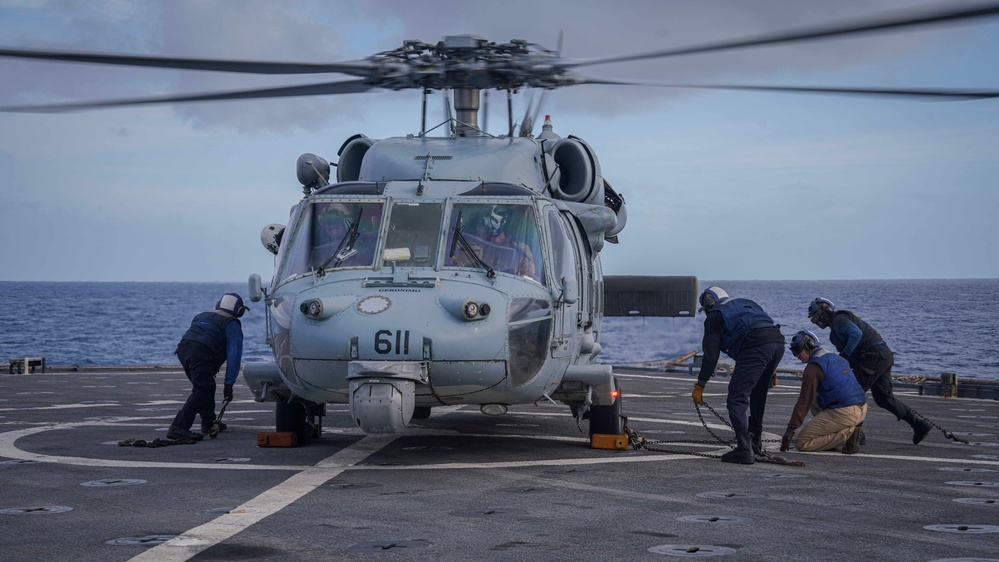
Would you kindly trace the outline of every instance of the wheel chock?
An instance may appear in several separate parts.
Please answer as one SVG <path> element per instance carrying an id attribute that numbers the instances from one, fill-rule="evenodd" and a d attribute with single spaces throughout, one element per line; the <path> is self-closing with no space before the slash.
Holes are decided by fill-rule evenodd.
<path id="1" fill-rule="evenodd" d="M 627 450 L 629 446 L 629 439 L 627 434 L 623 433 L 618 435 L 600 434 L 593 434 L 591 437 L 591 448 L 598 449 L 621 450 Z"/>
<path id="2" fill-rule="evenodd" d="M 262 432 L 257 434 L 257 447 L 294 447 L 298 444 L 297 434 L 293 432 Z"/>

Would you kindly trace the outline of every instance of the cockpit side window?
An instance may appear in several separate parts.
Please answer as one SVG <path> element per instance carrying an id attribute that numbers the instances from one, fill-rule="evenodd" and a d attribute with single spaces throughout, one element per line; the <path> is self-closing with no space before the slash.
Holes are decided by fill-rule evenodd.
<path id="1" fill-rule="evenodd" d="M 546 281 L 538 230 L 533 206 L 520 204 L 459 203 L 454 205 L 446 238 L 452 240 L 460 217 L 461 234 L 468 245 L 452 244 L 454 251 L 449 247 L 445 255 L 444 265 L 452 267 L 476 267 L 479 260 L 496 271 L 530 278 L 542 284 Z M 469 249 L 475 253 L 475 257 L 468 255 Z"/>
<path id="2" fill-rule="evenodd" d="M 553 280 L 553 284 L 565 291 L 564 285 L 573 285 L 577 284 L 576 267 L 572 252 L 572 243 L 567 234 L 558 211 L 554 209 L 548 212 L 549 226 L 552 243 L 553 272 L 557 279 Z"/>
<path id="3" fill-rule="evenodd" d="M 311 253 L 311 236 L 310 236 L 313 211 L 312 205 L 308 205 L 301 213 L 297 223 L 292 223 L 285 234 L 285 242 L 282 246 L 288 246 L 288 234 L 293 234 L 287 254 L 287 258 L 280 275 L 281 280 L 286 280 L 291 277 L 305 273 L 309 270 L 309 257 Z"/>

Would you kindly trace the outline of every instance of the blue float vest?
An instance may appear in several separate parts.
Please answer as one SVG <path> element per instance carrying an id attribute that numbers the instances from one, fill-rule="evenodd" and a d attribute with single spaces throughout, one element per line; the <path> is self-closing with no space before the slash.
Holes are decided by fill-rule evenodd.
<path id="1" fill-rule="evenodd" d="M 214 353 L 219 366 L 226 361 L 227 353 L 226 325 L 231 321 L 240 322 L 235 318 L 229 317 L 210 311 L 201 313 L 194 317 L 191 326 L 181 339 L 198 342 L 204 345 Z"/>
<path id="2" fill-rule="evenodd" d="M 724 326 L 724 331 L 721 343 L 722 350 L 733 359 L 737 359 L 743 339 L 752 329 L 775 326 L 771 317 L 755 302 L 749 299 L 738 298 L 734 299 L 728 299 L 715 306 L 712 310 L 718 310 L 722 315 Z"/>
<path id="3" fill-rule="evenodd" d="M 847 361 L 838 355 L 823 350 L 812 356 L 808 362 L 817 364 L 823 370 L 824 376 L 817 389 L 817 400 L 820 407 L 824 409 L 835 409 L 865 403 L 866 399 L 866 394 L 856 379 Z"/>

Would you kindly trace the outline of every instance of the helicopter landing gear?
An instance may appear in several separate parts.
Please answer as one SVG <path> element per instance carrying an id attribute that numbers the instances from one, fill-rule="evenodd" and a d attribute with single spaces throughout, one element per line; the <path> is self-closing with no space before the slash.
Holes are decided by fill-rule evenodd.
<path id="1" fill-rule="evenodd" d="M 622 401 L 622 397 L 620 393 L 620 385 L 615 377 L 614 382 L 617 393 L 617 397 L 615 401 L 612 405 L 591 405 L 588 412 L 589 424 L 589 434 L 591 437 L 595 434 L 612 435 L 619 435 L 623 433 Z M 583 418 L 587 417 L 585 413 Z"/>
<path id="2" fill-rule="evenodd" d="M 281 400 L 276 403 L 275 418 L 276 430 L 280 432 L 292 432 L 296 434 L 299 446 L 308 444 L 312 438 L 319 438 L 321 434 L 321 408 L 313 404 L 308 404 L 294 400 L 290 402 Z"/>

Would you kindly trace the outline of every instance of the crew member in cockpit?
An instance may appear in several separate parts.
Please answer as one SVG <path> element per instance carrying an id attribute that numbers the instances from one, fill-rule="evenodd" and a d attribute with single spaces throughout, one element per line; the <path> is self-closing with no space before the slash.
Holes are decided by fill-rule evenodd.
<path id="1" fill-rule="evenodd" d="M 351 218 L 351 213 L 344 204 L 338 203 L 329 205 L 317 218 L 319 227 L 316 246 L 324 246 L 331 245 L 335 248 L 348 232 Z"/>
<path id="2" fill-rule="evenodd" d="M 375 243 L 374 236 L 378 222 L 378 206 L 359 206 L 350 203 L 350 207 L 357 207 L 352 210 L 342 203 L 317 204 L 321 209 L 317 218 L 318 227 L 313 255 L 314 266 L 353 266 L 372 265 Z M 356 230 L 352 233 L 353 220 L 360 220 Z M 330 259 L 339 248 L 341 258 Z"/>
<path id="3" fill-rule="evenodd" d="M 510 216 L 513 211 L 509 206 L 495 205 L 484 215 L 477 225 L 475 235 L 487 242 L 499 246 L 513 249 L 516 253 L 508 259 L 498 259 L 499 263 L 490 263 L 496 269 L 507 273 L 536 278 L 536 273 L 533 253 L 528 245 L 512 236 L 509 232 L 511 225 Z M 488 264 L 488 257 L 483 256 Z"/>

